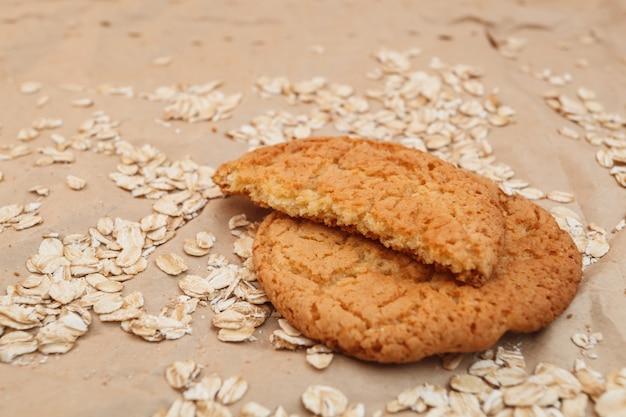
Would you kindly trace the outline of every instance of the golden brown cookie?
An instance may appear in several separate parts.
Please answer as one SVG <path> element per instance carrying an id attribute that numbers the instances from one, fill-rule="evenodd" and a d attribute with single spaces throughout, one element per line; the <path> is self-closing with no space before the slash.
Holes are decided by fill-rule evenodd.
<path id="1" fill-rule="evenodd" d="M 259 281 L 276 309 L 307 336 L 320 341 L 333 349 L 364 360 L 391 363 L 416 361 L 431 355 L 446 352 L 470 352 L 489 348 L 506 332 L 533 332 L 545 327 L 565 310 L 575 295 L 582 276 L 581 257 L 569 235 L 560 229 L 550 214 L 533 203 L 520 197 L 502 196 L 502 206 L 505 211 L 506 238 L 502 255 L 491 279 L 479 288 L 461 283 L 450 274 L 418 262 L 409 256 L 386 248 L 375 241 L 303 219 L 289 217 L 275 211 L 262 222 L 255 239 L 253 258 Z"/>
<path id="2" fill-rule="evenodd" d="M 259 205 L 276 209 L 294 217 L 303 217 L 379 240 L 388 247 L 411 254 L 424 263 L 439 265 L 457 274 L 457 279 L 478 286 L 482 285 L 491 275 L 498 258 L 504 238 L 504 219 L 498 201 L 500 191 L 495 183 L 485 178 L 457 168 L 435 156 L 394 143 L 344 137 L 328 137 L 299 140 L 257 149 L 219 167 L 213 179 L 225 193 L 246 195 Z"/>

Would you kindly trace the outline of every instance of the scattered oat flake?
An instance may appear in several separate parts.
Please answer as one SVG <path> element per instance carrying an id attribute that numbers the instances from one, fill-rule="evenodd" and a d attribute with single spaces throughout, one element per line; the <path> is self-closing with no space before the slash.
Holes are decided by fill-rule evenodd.
<path id="1" fill-rule="evenodd" d="M 323 417 L 334 417 L 342 415 L 346 410 L 348 406 L 348 398 L 339 390 L 329 386 L 319 385 L 310 385 L 301 396 L 304 407 L 315 415 Z"/>
<path id="2" fill-rule="evenodd" d="M 199 247 L 205 249 L 211 249 L 216 241 L 216 238 L 212 233 L 208 232 L 201 231 L 196 234 L 196 242 Z"/>
<path id="3" fill-rule="evenodd" d="M 451 371 L 457 369 L 460 364 L 463 360 L 466 354 L 463 353 L 448 353 L 443 355 L 441 359 L 442 367 L 446 370 Z"/>
<path id="4" fill-rule="evenodd" d="M 30 141 L 37 138 L 39 136 L 39 132 L 38 130 L 31 127 L 29 128 L 24 128 L 20 129 L 17 136 L 18 140 L 23 141 Z"/>
<path id="5" fill-rule="evenodd" d="M 222 379 L 218 374 L 214 373 L 203 377 L 200 381 L 189 384 L 188 388 L 183 393 L 183 398 L 186 400 L 214 400 L 216 395 L 222 384 Z"/>
<path id="6" fill-rule="evenodd" d="M 626 414 L 626 387 L 616 389 L 608 390 L 599 397 L 595 405 L 595 410 L 600 417 L 620 417 Z"/>
<path id="7" fill-rule="evenodd" d="M 124 286 L 122 282 L 115 281 L 111 280 L 103 280 L 105 281 L 98 282 L 95 286 L 96 289 L 105 293 L 116 293 L 122 291 L 122 290 Z"/>
<path id="8" fill-rule="evenodd" d="M 258 403 L 253 401 L 250 401 L 243 405 L 240 412 L 240 417 L 270 417 L 272 412 L 269 408 L 265 407 Z"/>
<path id="9" fill-rule="evenodd" d="M 41 216 L 33 214 L 28 214 L 26 213 L 16 218 L 18 221 L 12 225 L 15 230 L 22 230 L 27 229 L 40 224 L 43 222 L 43 218 Z"/>
<path id="10" fill-rule="evenodd" d="M 254 241 L 252 237 L 246 236 L 240 238 L 234 242 L 234 248 L 233 252 L 242 258 L 250 258 L 252 255 L 252 249 Z"/>
<path id="11" fill-rule="evenodd" d="M 212 250 L 209 248 L 203 248 L 199 246 L 196 239 L 186 239 L 183 246 L 183 250 L 187 255 L 194 256 L 198 257 L 207 255 Z"/>
<path id="12" fill-rule="evenodd" d="M 169 253 L 167 254 L 159 255 L 156 259 L 156 263 L 157 267 L 167 274 L 175 276 L 189 269 L 188 265 L 186 263 L 183 258 L 178 255 L 174 253 Z"/>
<path id="13" fill-rule="evenodd" d="M 43 85 L 42 83 L 35 81 L 25 81 L 27 82 L 23 82 L 20 86 L 20 92 L 23 94 L 34 94 L 40 91 Z"/>
<path id="14" fill-rule="evenodd" d="M 152 60 L 152 65 L 156 67 L 164 67 L 170 65 L 172 62 L 172 58 L 169 56 L 161 56 L 163 57 L 158 57 Z"/>
<path id="15" fill-rule="evenodd" d="M 246 301 L 236 301 L 236 302 L 213 316 L 212 322 L 213 326 L 222 329 L 230 329 L 234 330 L 251 327 L 249 326 L 256 328 L 263 324 L 271 312 L 263 306 L 253 304 Z"/>
<path id="16" fill-rule="evenodd" d="M 170 386 L 176 389 L 188 387 L 191 383 L 199 374 L 202 368 L 199 366 L 192 360 L 186 360 L 184 361 L 176 361 L 167 366 L 165 370 L 165 377 Z"/>
<path id="17" fill-rule="evenodd" d="M 542 199 L 546 197 L 546 194 L 542 191 L 540 189 L 532 187 L 526 187 L 515 191 L 517 192 L 517 193 L 526 198 L 530 200 L 537 200 Z"/>
<path id="18" fill-rule="evenodd" d="M 553 201 L 561 203 L 570 203 L 574 201 L 575 199 L 574 195 L 570 193 L 562 191 L 553 191 L 546 194 L 547 198 Z"/>
<path id="19" fill-rule="evenodd" d="M 225 342 L 241 342 L 250 341 L 254 340 L 254 336 L 255 328 L 253 325 L 244 325 L 243 327 L 235 329 L 227 329 L 223 328 L 219 330 L 217 336 L 218 340 Z"/>
<path id="20" fill-rule="evenodd" d="M 571 128 L 565 126 L 558 128 L 558 133 L 563 136 L 568 138 L 577 140 L 581 138 L 580 137 L 579 133 L 575 130 Z"/>
<path id="21" fill-rule="evenodd" d="M 250 225 L 250 221 L 248 221 L 246 215 L 244 214 L 237 214 L 239 215 L 235 215 L 229 219 L 228 224 L 229 229 L 232 230 L 241 227 L 245 227 L 249 225 Z"/>
<path id="22" fill-rule="evenodd" d="M 86 185 L 86 180 L 83 179 L 79 177 L 72 175 L 68 175 L 66 178 L 66 184 L 70 189 L 75 190 L 83 190 Z"/>
<path id="23" fill-rule="evenodd" d="M 605 168 L 611 168 L 614 166 L 613 153 L 610 149 L 599 149 L 596 153 L 596 160 L 600 166 L 604 167 Z"/>
<path id="24" fill-rule="evenodd" d="M 313 346 L 313 347 L 307 349 L 306 360 L 309 364 L 315 368 L 320 370 L 325 369 L 330 365 L 334 358 L 334 354 L 330 351 L 320 351 Z"/>
<path id="25" fill-rule="evenodd" d="M 248 384 L 246 380 L 241 377 L 237 376 L 238 377 L 230 377 L 224 380 L 219 390 L 216 395 L 217 400 L 225 405 L 229 405 L 234 403 L 241 399 L 246 392 L 248 388 Z"/>
<path id="26" fill-rule="evenodd" d="M 317 342 L 303 335 L 291 335 L 287 332 L 281 329 L 277 329 L 271 334 L 270 339 L 271 344 L 273 345 L 275 349 L 279 349 L 295 350 L 299 348 L 306 347 L 310 347 L 316 345 Z"/>
<path id="27" fill-rule="evenodd" d="M 97 314 L 107 314 L 115 312 L 123 307 L 123 297 L 118 293 L 102 293 L 100 299 L 93 304 L 93 311 Z"/>
<path id="28" fill-rule="evenodd" d="M 0 337 L 0 362 L 9 363 L 13 361 L 16 357 L 29 353 L 36 352 L 38 344 L 33 335 L 24 331 L 17 330 L 17 331 L 8 332 Z"/>
<path id="29" fill-rule="evenodd" d="M 488 390 L 488 386 L 486 382 L 479 377 L 468 374 L 459 374 L 452 376 L 449 382 L 450 386 L 455 390 L 459 392 L 464 392 L 468 393 L 477 394 L 484 392 Z"/>
<path id="30" fill-rule="evenodd" d="M 93 104 L 93 100 L 90 98 L 78 98 L 80 99 L 75 99 L 71 101 L 72 106 L 76 107 L 83 108 L 91 107 Z"/>
<path id="31" fill-rule="evenodd" d="M 50 100 L 50 96 L 48 95 L 41 95 L 37 100 L 35 104 L 36 104 L 36 107 L 40 108 L 46 105 Z"/>
<path id="32" fill-rule="evenodd" d="M 600 258 L 606 254 L 607 254 L 610 249 L 609 243 L 605 240 L 600 238 L 590 239 L 585 250 L 588 254 L 594 258 Z"/>

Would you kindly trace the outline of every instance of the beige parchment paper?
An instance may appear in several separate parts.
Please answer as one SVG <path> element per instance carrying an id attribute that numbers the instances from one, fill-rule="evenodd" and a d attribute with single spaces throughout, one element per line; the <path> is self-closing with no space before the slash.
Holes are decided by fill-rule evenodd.
<path id="1" fill-rule="evenodd" d="M 75 0 L 33 1 L 1 0 L 0 11 L 0 153 L 22 144 L 17 133 L 41 117 L 62 119 L 62 125 L 28 142 L 33 154 L 0 162 L 0 206 L 41 201 L 42 224 L 18 232 L 9 227 L 0 234 L 0 292 L 28 275 L 26 259 L 36 252 L 44 233 L 85 233 L 103 215 L 135 220 L 150 213 L 150 201 L 132 197 L 109 179 L 119 159 L 91 151 L 77 152 L 75 163 L 35 167 L 39 147 L 51 146 L 50 133 L 71 137 L 95 111 L 102 111 L 118 122 L 122 138 L 136 146 L 150 144 L 175 161 L 189 155 L 196 163 L 214 167 L 247 151 L 249 144 L 230 140 L 225 133 L 272 109 L 306 114 L 306 105 L 290 106 L 281 97 L 262 99 L 253 88 L 258 77 L 286 77 L 294 82 L 322 76 L 332 82 L 350 85 L 361 94 L 377 84 L 365 75 L 378 65 L 371 54 L 383 47 L 399 51 L 419 48 L 422 52 L 410 61 L 413 69 L 427 69 L 434 56 L 448 63 L 478 66 L 484 70 L 483 84 L 516 112 L 511 125 L 491 130 L 489 138 L 496 160 L 512 167 L 517 177 L 544 191 L 562 190 L 574 194 L 575 201 L 564 205 L 580 215 L 585 224 L 595 223 L 609 231 L 610 252 L 586 269 L 578 295 L 564 315 L 538 334 L 505 336 L 500 344 L 520 347 L 530 368 L 541 362 L 551 362 L 570 370 L 576 359 L 584 359 L 601 374 L 626 365 L 626 234 L 613 231 L 626 214 L 626 190 L 594 159 L 598 146 L 561 136 L 557 131 L 562 126 L 583 131 L 548 107 L 541 95 L 552 88 L 574 97 L 580 86 L 593 90 L 606 110 L 622 116 L 626 110 L 626 4 L 622 1 L 465 1 L 461 2 L 353 1 L 209 1 L 161 0 L 97 1 Z M 269 321 L 255 333 L 257 341 L 237 344 L 217 341 L 209 307 L 199 307 L 193 315 L 193 333 L 177 340 L 150 343 L 121 330 L 118 323 L 102 323 L 94 316 L 89 330 L 67 354 L 39 357 L 23 365 L 0 364 L 0 414 L 6 416 L 30 415 L 71 416 L 152 415 L 181 396 L 163 379 L 164 369 L 171 361 L 191 359 L 223 377 L 241 375 L 250 384 L 244 399 L 230 408 L 235 415 L 246 401 L 256 401 L 272 409 L 281 404 L 291 413 L 307 415 L 299 397 L 310 384 L 325 384 L 341 389 L 351 402 L 363 402 L 368 416 L 381 409 L 405 388 L 424 382 L 445 384 L 453 372 L 443 370 L 438 357 L 403 366 L 380 366 L 337 355 L 329 368 L 320 372 L 307 365 L 302 352 L 275 351 L 268 340 L 276 321 Z M 199 215 L 177 231 L 176 236 L 152 254 L 147 270 L 125 284 L 124 292 L 142 291 L 147 312 L 155 315 L 162 305 L 181 296 L 174 277 L 167 276 L 153 264 L 156 254 L 174 252 L 186 257 L 191 273 L 206 275 L 206 258 L 193 258 L 182 254 L 183 241 L 201 231 L 210 231 L 218 238 L 213 252 L 223 253 L 235 263 L 227 220 L 241 212 L 258 221 L 265 213 L 242 198 L 211 199 Z M 201 84 L 220 79 L 224 94 L 243 93 L 242 101 L 227 120 L 159 123 L 165 103 L 141 99 L 138 94 L 181 83 Z M 602 332 L 603 340 L 592 349 L 597 358 L 591 359 L 569 340 L 575 333 Z M 511 37 L 526 41 L 515 57 L 506 57 L 495 47 Z M 108 83 L 134 88 L 133 98 L 99 93 L 98 87 Z M 81 191 L 69 190 L 64 181 L 69 173 L 85 179 L 88 185 Z M 41 82 L 41 89 L 36 94 L 22 94 L 19 87 L 26 81 Z M 39 184 L 49 188 L 49 195 L 42 198 L 27 190 Z M 72 106 L 72 100 L 89 97 L 94 104 L 87 108 Z M 540 75 L 564 76 L 564 85 L 553 85 Z M 474 358 L 469 354 L 457 370 L 463 371 Z M 339 134 L 330 124 L 318 133 Z M 540 199 L 539 203 L 547 208 L 560 204 Z M 48 103 L 36 105 L 43 95 L 50 97 Z M 79 92 L 66 85 L 85 87 Z"/>

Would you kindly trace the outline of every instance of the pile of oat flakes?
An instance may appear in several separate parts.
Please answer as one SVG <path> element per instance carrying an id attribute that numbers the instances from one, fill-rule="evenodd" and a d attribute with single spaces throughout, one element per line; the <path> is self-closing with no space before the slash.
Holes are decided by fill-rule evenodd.
<path id="1" fill-rule="evenodd" d="M 320 370 L 332 364 L 333 352 L 304 336 L 275 312 L 257 282 L 250 258 L 256 225 L 241 215 L 231 218 L 227 227 L 236 238 L 233 250 L 242 262 L 234 264 L 221 254 L 211 253 L 216 237 L 206 230 L 185 241 L 182 251 L 189 256 L 207 257 L 207 275 L 182 274 L 189 269 L 184 259 L 175 251 L 155 257 L 154 262 L 164 273 L 177 277 L 181 294 L 176 302 L 163 306 L 157 315 L 147 314 L 141 292 L 124 293 L 124 283 L 146 270 L 153 250 L 171 240 L 184 225 L 200 214 L 209 200 L 223 196 L 212 180 L 213 168 L 199 164 L 188 158 L 172 161 L 152 145 L 134 146 L 119 135 L 119 123 L 98 110 L 69 139 L 53 132 L 49 146 L 30 146 L 43 132 L 61 127 L 61 119 L 41 118 L 17 132 L 17 143 L 0 150 L 0 160 L 31 157 L 36 167 L 73 163 L 81 152 L 90 151 L 120 159 L 116 171 L 109 174 L 111 181 L 134 197 L 152 201 L 152 211 L 139 219 L 99 218 L 89 229 L 62 236 L 55 232 L 43 235 L 38 251 L 24 259 L 30 275 L 6 288 L 6 295 L 0 296 L 0 362 L 19 363 L 33 355 L 66 354 L 89 329 L 94 314 L 101 321 L 119 322 L 122 329 L 151 342 L 180 338 L 191 332 L 191 317 L 198 305 L 209 305 L 213 312 L 212 322 L 218 339 L 225 342 L 255 341 L 256 329 L 270 318 L 277 318 L 279 327 L 269 338 L 275 349 L 305 350 L 308 363 Z M 515 120 L 515 110 L 501 101 L 496 90 L 489 91 L 483 82 L 484 73 L 480 68 L 464 65 L 451 65 L 432 58 L 428 69 L 413 70 L 412 59 L 421 53 L 416 49 L 404 52 L 382 49 L 372 55 L 379 65 L 365 76 L 381 86 L 359 94 L 352 86 L 334 83 L 323 77 L 294 82 L 285 77 L 260 77 L 254 89 L 263 98 L 283 97 L 290 105 L 310 108 L 306 114 L 295 114 L 285 111 L 268 111 L 226 134 L 234 140 L 247 142 L 251 148 L 307 137 L 328 126 L 344 134 L 399 141 L 407 146 L 432 153 L 463 168 L 495 180 L 505 192 L 536 200 L 547 198 L 559 204 L 551 211 L 560 226 L 572 235 L 587 267 L 609 252 L 609 236 L 625 227 L 624 220 L 609 231 L 593 223 L 585 224 L 577 213 L 565 206 L 576 198 L 569 191 L 543 191 L 518 178 L 510 166 L 497 161 L 488 137 L 492 129 L 504 128 Z M 464 373 L 452 376 L 448 388 L 429 384 L 408 388 L 387 404 L 386 412 L 414 411 L 420 415 L 558 416 L 583 415 L 592 402 L 599 416 L 612 415 L 612 406 L 626 403 L 626 368 L 603 377 L 579 360 L 571 372 L 543 362 L 532 373 L 527 371 L 521 351 L 501 348 L 487 352 Z M 625 122 L 619 115 L 606 112 L 591 90 L 581 87 L 575 100 L 553 90 L 543 95 L 547 105 L 565 118 L 577 124 L 585 133 L 564 126 L 559 134 L 574 140 L 583 137 L 598 148 L 596 159 L 625 187 Z M 165 103 L 162 116 L 154 121 L 169 129 L 174 121 L 195 122 L 218 121 L 232 116 L 243 94 L 222 94 L 218 80 L 201 85 L 179 85 L 160 87 L 152 93 L 136 93 L 131 86 L 99 85 L 97 93 Z M 165 371 L 170 386 L 181 391 L 183 397 L 157 416 L 230 415 L 229 405 L 240 399 L 248 385 L 240 376 L 223 380 L 214 374 L 198 380 L 201 367 L 191 361 L 172 363 Z M 331 387 L 312 386 L 301 397 L 307 411 L 325 417 L 366 415 L 363 403 L 350 403 L 341 392 Z M 7 227 L 19 230 L 35 227 L 44 221 L 38 212 L 50 190 L 37 184 L 29 190 L 39 200 L 25 205 L 11 204 L 0 207 L 0 233 Z M 241 414 L 254 417 L 287 416 L 285 409 L 270 410 L 252 401 L 242 408 Z M 578 334 L 573 341 L 583 349 L 601 340 L 599 335 Z M 79 192 L 87 183 L 81 177 L 66 176 L 66 186 Z M 23 94 L 40 94 L 42 84 L 27 81 L 19 87 Z M 524 43 L 504 43 L 501 49 L 512 56 Z M 443 358 L 447 369 L 454 369 L 462 357 L 453 355 Z M 93 103 L 92 99 L 74 99 L 72 106 L 89 108 Z M 40 95 L 35 106 L 44 107 L 51 97 Z M 81 86 L 63 85 L 62 90 L 85 91 Z M 561 85 L 552 76 L 551 85 Z"/>

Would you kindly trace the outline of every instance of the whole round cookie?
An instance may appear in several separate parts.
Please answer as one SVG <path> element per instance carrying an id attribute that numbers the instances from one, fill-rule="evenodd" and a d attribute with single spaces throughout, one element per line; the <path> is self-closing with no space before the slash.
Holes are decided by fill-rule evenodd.
<path id="1" fill-rule="evenodd" d="M 457 274 L 457 279 L 478 286 L 488 280 L 498 259 L 504 238 L 504 221 L 498 201 L 500 191 L 493 181 L 458 168 L 433 155 L 403 146 L 397 143 L 346 137 L 323 137 L 298 140 L 260 148 L 219 166 L 213 178 L 225 193 L 246 195 L 259 205 L 273 208 L 295 217 L 303 217 L 380 240 L 385 246 L 411 254 L 424 263 L 437 265 Z"/>
<path id="2" fill-rule="evenodd" d="M 318 340 L 335 350 L 365 360 L 386 363 L 398 363 L 416 361 L 434 354 L 450 352 L 470 352 L 489 348 L 506 332 L 533 332 L 545 327 L 565 310 L 575 295 L 582 276 L 581 257 L 569 235 L 560 229 L 549 213 L 533 203 L 518 196 L 513 197 L 501 196 L 501 204 L 505 211 L 505 239 L 504 248 L 492 278 L 479 288 L 461 283 L 451 274 L 421 263 L 409 256 L 382 246 L 379 242 L 301 218 L 291 218 L 277 211 L 268 215 L 262 223 L 255 238 L 253 258 L 259 281 L 277 310 L 308 337 Z"/>

